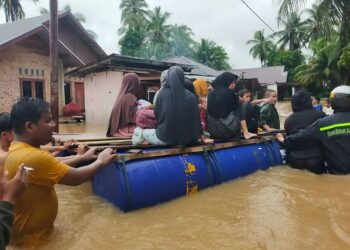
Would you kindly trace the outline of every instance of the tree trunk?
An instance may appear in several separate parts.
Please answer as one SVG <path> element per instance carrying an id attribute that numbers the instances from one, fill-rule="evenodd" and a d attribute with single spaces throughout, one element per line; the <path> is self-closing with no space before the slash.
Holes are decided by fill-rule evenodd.
<path id="1" fill-rule="evenodd" d="M 51 67 L 50 82 L 51 80 L 50 88 L 51 96 L 50 101 L 53 120 L 56 124 L 55 132 L 59 132 L 59 116 L 58 118 L 59 113 L 58 86 L 58 29 L 57 0 L 50 0 L 50 20 L 49 24 L 50 34 L 50 61 Z"/>

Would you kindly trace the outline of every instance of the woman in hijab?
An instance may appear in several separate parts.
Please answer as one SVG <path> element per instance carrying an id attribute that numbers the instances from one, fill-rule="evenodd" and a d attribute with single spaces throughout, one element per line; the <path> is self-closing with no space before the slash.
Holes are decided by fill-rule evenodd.
<path id="1" fill-rule="evenodd" d="M 228 72 L 224 72 L 215 79 L 212 84 L 214 90 L 209 93 L 208 98 L 208 112 L 207 114 L 208 128 L 211 138 L 224 140 L 231 139 L 239 139 L 241 134 L 240 123 L 237 113 L 238 103 L 238 98 L 234 90 L 235 86 L 238 76 L 232 73 Z"/>
<path id="2" fill-rule="evenodd" d="M 199 115 L 199 110 L 196 98 L 193 94 L 184 87 L 184 72 L 180 67 L 174 66 L 168 70 L 167 77 L 167 81 L 158 96 L 155 107 L 155 113 L 158 124 L 157 129 L 147 129 L 143 130 L 139 128 L 135 129 L 133 137 L 133 144 L 140 144 L 145 143 L 156 144 L 179 145 L 184 146 L 193 143 L 197 143 L 201 136 L 201 127 Z"/>
<path id="3" fill-rule="evenodd" d="M 166 70 L 162 72 L 160 79 L 160 88 L 156 93 L 153 100 L 153 104 L 154 106 L 156 105 L 156 101 L 158 97 L 159 94 L 163 88 L 166 83 L 168 70 Z"/>
<path id="4" fill-rule="evenodd" d="M 119 94 L 115 102 L 110 116 L 108 128 L 107 132 L 107 136 L 116 136 L 114 137 L 123 136 L 132 136 L 133 132 L 135 128 L 135 120 L 137 109 L 137 97 L 140 92 L 140 81 L 137 75 L 133 73 L 129 73 L 124 76 Z"/>
<path id="5" fill-rule="evenodd" d="M 293 134 L 297 133 L 301 129 L 305 129 L 319 119 L 325 117 L 325 113 L 314 110 L 312 103 L 312 99 L 309 93 L 306 90 L 302 89 L 295 93 L 295 94 L 292 98 L 292 107 L 293 113 L 286 120 L 284 125 L 287 136 Z M 311 147 L 303 148 L 299 150 L 292 151 L 287 149 L 287 160 L 290 165 L 295 168 L 302 169 L 307 169 L 315 173 L 324 173 L 324 161 L 322 156 L 322 152 L 319 146 L 316 144 Z"/>

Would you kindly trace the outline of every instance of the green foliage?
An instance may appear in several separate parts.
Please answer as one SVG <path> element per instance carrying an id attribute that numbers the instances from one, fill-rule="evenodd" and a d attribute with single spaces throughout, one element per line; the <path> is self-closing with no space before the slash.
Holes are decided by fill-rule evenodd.
<path id="1" fill-rule="evenodd" d="M 305 58 L 299 50 L 287 51 L 289 50 L 275 50 L 270 53 L 269 54 L 267 60 L 267 66 L 278 66 L 282 65 L 285 66 L 285 70 L 286 72 L 287 70 L 288 74 L 287 82 L 294 82 L 295 80 L 294 78 L 296 66 L 297 67 L 301 65 L 305 62 Z"/>
<path id="2" fill-rule="evenodd" d="M 308 63 L 301 66 L 296 69 L 297 72 L 295 76 L 296 80 L 302 84 L 306 86 L 314 86 L 320 88 L 328 86 L 329 87 L 334 87 L 341 84 L 343 78 L 341 73 L 338 67 L 338 62 L 341 54 L 340 43 L 339 39 L 334 40 L 330 41 L 325 41 L 325 38 L 317 41 L 312 45 L 314 52 L 314 56 L 310 59 Z"/>
<path id="3" fill-rule="evenodd" d="M 121 46 L 121 51 L 120 51 L 122 55 L 136 56 L 137 49 L 138 50 L 139 50 L 143 43 L 144 39 L 144 37 L 142 33 L 137 30 L 132 29 L 128 29 L 122 38 L 119 42 L 120 48 Z"/>
<path id="4" fill-rule="evenodd" d="M 202 63 L 217 70 L 225 70 L 230 69 L 229 61 L 228 63 L 229 58 L 224 48 L 218 45 L 213 41 L 206 39 L 201 39 L 201 41 L 199 45 L 197 45 L 195 50 L 194 57 L 197 61 Z"/>
<path id="5" fill-rule="evenodd" d="M 170 56 L 183 56 L 190 57 L 194 52 L 194 48 L 196 44 L 192 37 L 194 35 L 192 31 L 188 26 L 184 25 L 178 25 L 176 24 L 171 26 L 170 31 L 170 35 L 168 45 L 169 43 L 169 50 Z"/>
<path id="6" fill-rule="evenodd" d="M 272 41 L 264 36 L 264 30 L 260 30 L 262 31 L 256 31 L 254 34 L 254 39 L 247 41 L 247 45 L 251 44 L 253 45 L 249 51 L 251 55 L 252 55 L 254 59 L 259 58 L 262 66 L 266 66 L 267 60 L 269 53 L 275 49 L 275 46 Z"/>
<path id="7" fill-rule="evenodd" d="M 129 28 L 135 28 L 135 26 L 139 26 L 139 24 L 146 21 L 146 17 L 148 16 L 148 5 L 145 0 L 122 0 L 119 6 L 122 12 L 121 17 L 121 21 L 124 27 Z"/>
<path id="8" fill-rule="evenodd" d="M 326 20 L 330 20 L 332 22 L 328 22 L 328 25 L 335 25 L 338 31 L 337 36 L 340 40 L 340 47 L 345 48 L 350 41 L 350 4 L 349 0 L 318 0 L 317 3 L 323 16 Z M 281 18 L 286 16 L 290 13 L 294 11 L 299 11 L 300 7 L 304 6 L 307 0 L 278 0 L 281 4 L 279 11 L 279 17 Z"/>
<path id="9" fill-rule="evenodd" d="M 335 33 L 334 24 L 331 18 L 327 14 L 327 13 L 321 6 L 316 4 L 312 4 L 312 8 L 305 11 L 308 17 L 305 21 L 306 29 L 306 34 L 305 41 L 308 42 L 314 42 L 321 38 L 325 38 L 330 39 Z"/>
<path id="10" fill-rule="evenodd" d="M 290 50 L 296 50 L 302 48 L 302 47 L 305 43 L 306 27 L 306 22 L 301 20 L 301 15 L 296 12 L 290 12 L 287 16 L 283 17 L 278 20 L 279 24 L 283 25 L 284 29 L 275 33 L 274 32 L 274 36 L 278 36 L 279 38 L 277 44 L 279 44 L 281 49 L 285 49 L 288 44 L 289 51 Z"/>
<path id="11" fill-rule="evenodd" d="M 224 48 L 211 41 L 203 39 L 199 45 L 193 39 L 193 31 L 186 25 L 169 24 L 170 13 L 162 10 L 161 7 L 156 7 L 152 10 L 148 10 L 148 4 L 143 0 L 123 0 L 120 6 L 122 13 L 122 21 L 123 27 L 119 28 L 119 33 L 123 35 L 119 42 L 121 54 L 145 58 L 162 60 L 170 57 L 179 56 L 184 56 L 194 58 L 207 65 L 216 69 L 228 69 L 230 68 L 228 55 Z"/>

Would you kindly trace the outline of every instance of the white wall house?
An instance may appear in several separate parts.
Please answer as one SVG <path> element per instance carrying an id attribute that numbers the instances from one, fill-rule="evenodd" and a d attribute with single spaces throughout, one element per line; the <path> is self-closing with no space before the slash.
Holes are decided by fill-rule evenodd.
<path id="1" fill-rule="evenodd" d="M 109 117 L 115 101 L 118 95 L 121 86 L 122 80 L 124 73 L 116 71 L 109 71 L 105 72 L 93 73 L 85 76 L 84 80 L 85 88 L 85 107 L 86 123 L 90 125 L 97 126 L 101 126 L 108 125 Z"/>

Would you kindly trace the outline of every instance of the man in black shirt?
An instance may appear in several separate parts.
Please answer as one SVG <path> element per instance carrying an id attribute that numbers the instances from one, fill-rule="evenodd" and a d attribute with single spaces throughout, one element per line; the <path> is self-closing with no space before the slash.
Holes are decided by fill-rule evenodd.
<path id="1" fill-rule="evenodd" d="M 301 130 L 298 133 L 288 136 L 285 140 L 281 134 L 276 135 L 278 140 L 285 143 L 287 147 L 293 150 L 311 145 L 320 145 L 325 157 L 327 172 L 334 174 L 350 174 L 350 86 L 340 86 L 331 91 L 331 105 L 334 110 L 334 114 L 318 120 L 310 126 L 305 129 Z"/>
<path id="2" fill-rule="evenodd" d="M 284 126 L 287 136 L 297 133 L 299 130 L 307 128 L 309 126 L 319 119 L 325 117 L 325 113 L 317 111 L 313 108 L 312 103 L 311 97 L 307 91 L 301 88 L 292 98 L 292 107 L 293 113 L 286 120 Z M 287 153 L 287 161 L 292 167 L 300 169 L 306 169 L 312 172 L 320 174 L 325 171 L 324 167 L 324 163 L 323 154 L 321 148 L 318 144 L 308 146 L 304 146 L 295 150 L 291 150 L 286 147 Z"/>

